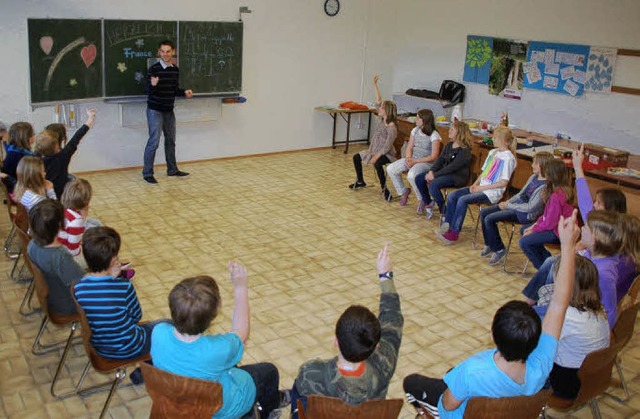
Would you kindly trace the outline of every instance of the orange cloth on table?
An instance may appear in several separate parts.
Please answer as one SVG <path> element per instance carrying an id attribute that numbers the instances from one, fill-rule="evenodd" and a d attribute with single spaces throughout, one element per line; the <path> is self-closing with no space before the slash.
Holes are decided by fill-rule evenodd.
<path id="1" fill-rule="evenodd" d="M 339 104 L 339 108 L 342 108 L 352 110 L 368 110 L 369 108 L 368 106 L 355 102 L 351 101 L 347 101 Z"/>

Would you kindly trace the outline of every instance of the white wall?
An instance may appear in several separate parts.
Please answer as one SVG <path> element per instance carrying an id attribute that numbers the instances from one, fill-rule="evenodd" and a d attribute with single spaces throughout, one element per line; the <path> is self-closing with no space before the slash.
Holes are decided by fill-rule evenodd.
<path id="1" fill-rule="evenodd" d="M 375 57 L 368 61 L 385 73 L 381 86 L 391 93 L 391 62 L 378 63 L 375 56 L 388 56 L 391 44 L 383 32 L 367 33 L 372 19 L 385 19 L 390 6 L 371 10 L 369 0 L 342 1 L 340 14 L 333 19 L 324 15 L 323 1 L 276 0 L 251 0 L 181 1 L 155 0 L 151 2 L 139 0 L 58 0 L 16 1 L 0 0 L 2 7 L 0 18 L 0 35 L 4 42 L 3 60 L 5 64 L 0 84 L 0 120 L 10 123 L 19 120 L 31 121 L 37 131 L 52 121 L 52 108 L 40 109 L 33 113 L 29 104 L 29 76 L 27 46 L 27 17 L 192 20 L 237 20 L 239 6 L 247 6 L 254 12 L 244 15 L 243 95 L 249 99 L 246 104 L 224 105 L 218 121 L 178 124 L 178 161 L 330 146 L 331 117 L 312 111 L 315 106 L 360 99 L 366 37 L 369 54 Z M 98 120 L 93 130 L 85 139 L 72 163 L 72 171 L 84 171 L 123 167 L 140 166 L 147 137 L 146 128 L 121 128 L 118 123 L 118 105 L 97 103 L 90 106 L 98 108 Z M 367 70 L 364 101 L 373 101 L 370 79 L 372 73 Z M 156 162 L 164 162 L 162 147 L 156 157 Z M 355 129 L 352 135 L 363 135 Z"/>
<path id="2" fill-rule="evenodd" d="M 437 91 L 443 79 L 462 80 L 467 35 L 472 34 L 528 40 L 537 40 L 623 48 L 640 49 L 640 1 L 633 0 L 431 0 L 406 0 L 397 3 L 397 22 L 393 88 L 397 93 L 412 87 L 426 87 Z M 504 99 L 489 95 L 487 85 L 467 83 L 467 96 L 464 115 L 497 121 L 502 111 L 508 110 L 510 122 L 525 128 L 549 134 L 563 131 L 582 141 L 604 144 L 640 153 L 640 97 L 621 94 L 588 94 L 578 98 L 533 90 L 525 90 L 521 101 Z"/>

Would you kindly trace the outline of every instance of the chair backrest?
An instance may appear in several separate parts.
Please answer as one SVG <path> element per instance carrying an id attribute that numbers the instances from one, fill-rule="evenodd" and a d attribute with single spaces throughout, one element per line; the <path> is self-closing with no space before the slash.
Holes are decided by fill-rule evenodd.
<path id="1" fill-rule="evenodd" d="M 49 290 L 43 273 L 30 259 L 27 250 L 29 241 L 31 240 L 28 234 L 20 226 L 15 228 L 21 242 L 21 249 L 25 264 L 33 276 L 35 290 L 41 309 L 44 314 L 48 315 L 48 306 L 47 302 Z"/>
<path id="2" fill-rule="evenodd" d="M 619 301 L 618 308 L 618 312 L 621 312 L 624 308 L 634 304 L 637 301 L 640 290 L 640 276 L 637 276 L 633 281 L 626 295 Z"/>
<path id="3" fill-rule="evenodd" d="M 146 363 L 140 364 L 146 389 L 153 402 L 150 417 L 152 419 L 167 419 L 181 417 L 192 419 L 210 419 L 222 406 L 222 386 L 216 382 L 180 376 L 157 368 Z"/>
<path id="4" fill-rule="evenodd" d="M 19 228 L 27 232 L 29 229 L 29 218 L 27 209 L 21 203 L 16 203 L 16 213 L 14 217 L 14 224 Z"/>
<path id="5" fill-rule="evenodd" d="M 464 419 L 509 419 L 513 418 L 526 419 L 530 418 L 534 419 L 538 418 L 543 408 L 546 404 L 550 396 L 550 390 L 542 390 L 534 395 L 513 397 L 497 398 L 477 397 L 469 399 L 464 415 Z"/>
<path id="6" fill-rule="evenodd" d="M 612 339 L 617 343 L 622 343 L 623 348 L 629 342 L 633 335 L 635 325 L 638 312 L 640 308 L 640 303 L 636 303 L 623 309 L 622 311 L 618 313 L 618 317 L 612 331 Z"/>
<path id="7" fill-rule="evenodd" d="M 14 218 L 16 213 L 15 205 L 17 205 L 15 203 L 11 197 L 4 182 L 0 181 L 0 194 L 5 201 L 10 221 L 13 221 Z"/>
<path id="8" fill-rule="evenodd" d="M 578 376 L 581 383 L 581 387 L 577 397 L 573 403 L 574 406 L 583 404 L 605 392 L 611 384 L 612 370 L 618 354 L 622 348 L 622 342 L 612 342 L 611 346 L 588 354 L 578 372 Z"/>
<path id="9" fill-rule="evenodd" d="M 298 413 L 300 419 L 339 419 L 343 418 L 356 419 L 368 419 L 372 418 L 381 419 L 397 419 L 403 404 L 403 399 L 377 399 L 369 400 L 359 405 L 350 405 L 337 398 L 314 395 L 307 396 L 307 409 L 305 410 L 300 400 L 298 400 Z"/>

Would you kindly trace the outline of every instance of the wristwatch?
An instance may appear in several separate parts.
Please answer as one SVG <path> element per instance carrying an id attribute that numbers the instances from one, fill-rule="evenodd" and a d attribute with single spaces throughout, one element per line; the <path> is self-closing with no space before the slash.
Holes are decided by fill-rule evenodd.
<path id="1" fill-rule="evenodd" d="M 393 279 L 393 272 L 391 271 L 387 271 L 389 272 L 381 273 L 380 272 L 379 277 L 382 281 L 382 279 Z"/>

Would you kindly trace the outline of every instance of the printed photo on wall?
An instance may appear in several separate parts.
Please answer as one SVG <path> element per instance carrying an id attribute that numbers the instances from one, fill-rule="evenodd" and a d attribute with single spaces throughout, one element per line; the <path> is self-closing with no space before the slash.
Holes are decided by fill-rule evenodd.
<path id="1" fill-rule="evenodd" d="M 493 53 L 489 78 L 489 93 L 501 97 L 520 100 L 522 95 L 524 75 L 523 66 L 525 62 L 527 49 L 527 41 L 493 38 Z"/>

